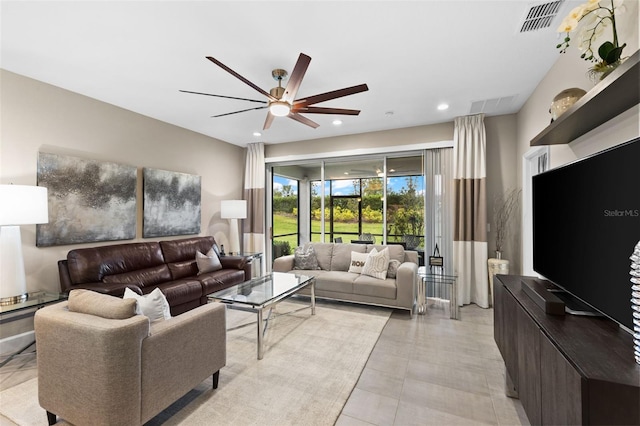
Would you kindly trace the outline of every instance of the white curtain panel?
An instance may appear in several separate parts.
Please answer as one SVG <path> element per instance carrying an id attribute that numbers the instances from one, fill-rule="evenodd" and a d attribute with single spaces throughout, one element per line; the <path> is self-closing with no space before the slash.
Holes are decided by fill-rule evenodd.
<path id="1" fill-rule="evenodd" d="M 471 116 L 457 117 L 454 122 L 454 193 L 455 198 L 453 251 L 454 269 L 458 277 L 458 305 L 473 303 L 484 308 L 489 308 L 489 287 L 487 271 L 488 248 L 487 244 L 486 181 L 486 136 L 484 122 L 484 113 Z"/>
<path id="2" fill-rule="evenodd" d="M 244 183 L 245 181 L 244 197 L 247 202 L 247 217 L 244 221 L 243 228 L 243 244 L 244 252 L 265 253 L 265 176 L 264 143 L 254 143 L 248 145 L 247 150 Z"/>
<path id="3" fill-rule="evenodd" d="M 431 270 L 428 265 L 428 256 L 433 255 L 437 243 L 440 254 L 443 258 L 442 274 L 450 275 L 454 273 L 453 260 L 453 221 L 454 217 L 453 152 L 453 148 L 438 148 L 425 150 L 425 172 L 426 184 L 425 188 L 426 200 L 425 218 L 426 222 L 425 258 L 428 269 L 432 272 L 440 272 L 439 268 Z M 443 286 L 438 294 L 444 299 L 449 299 L 450 286 Z"/>

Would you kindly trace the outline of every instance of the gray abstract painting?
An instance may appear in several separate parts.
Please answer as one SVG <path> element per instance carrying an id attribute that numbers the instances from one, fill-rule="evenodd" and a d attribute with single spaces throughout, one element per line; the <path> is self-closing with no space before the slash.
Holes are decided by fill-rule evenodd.
<path id="1" fill-rule="evenodd" d="M 147 238 L 152 237 L 180 235 L 199 234 L 201 227 L 201 176 L 147 168 L 146 168 L 143 171 L 144 202 L 143 225 L 143 237 Z"/>
<path id="2" fill-rule="evenodd" d="M 136 228 L 136 203 L 137 167 L 55 154 L 38 153 L 37 185 L 48 188 L 49 223 L 36 225 L 36 245 L 40 247 L 102 241 L 126 240 L 135 238 Z"/>

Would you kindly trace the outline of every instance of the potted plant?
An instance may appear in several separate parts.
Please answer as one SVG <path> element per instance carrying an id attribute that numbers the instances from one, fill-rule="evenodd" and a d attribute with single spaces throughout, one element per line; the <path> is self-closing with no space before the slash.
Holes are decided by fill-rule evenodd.
<path id="1" fill-rule="evenodd" d="M 573 9 L 564 19 L 559 27 L 557 32 L 566 33 L 564 41 L 556 46 L 563 54 L 569 46 L 569 41 L 577 41 L 578 49 L 582 52 L 581 58 L 595 63 L 588 72 L 594 81 L 601 80 L 618 66 L 626 58 L 622 58 L 622 52 L 627 43 L 620 44 L 616 25 L 616 13 L 620 14 L 625 11 L 623 0 L 588 0 L 587 2 Z M 598 48 L 594 41 L 605 33 L 607 27 L 611 28 L 611 39 L 603 42 Z"/>
<path id="2" fill-rule="evenodd" d="M 493 306 L 493 299 L 494 295 L 493 286 L 493 278 L 495 274 L 509 274 L 509 261 L 502 258 L 504 244 L 510 229 L 510 222 L 517 211 L 521 193 L 521 189 L 513 189 L 505 192 L 504 196 L 498 194 L 494 199 L 493 213 L 493 218 L 495 233 L 495 258 L 488 259 L 488 271 L 490 298 L 490 305 Z"/>
<path id="3" fill-rule="evenodd" d="M 512 189 L 505 192 L 504 197 L 497 195 L 494 201 L 493 218 L 495 230 L 495 251 L 497 259 L 501 259 L 506 238 L 509 232 L 509 223 L 518 207 L 521 193 L 521 189 Z"/>

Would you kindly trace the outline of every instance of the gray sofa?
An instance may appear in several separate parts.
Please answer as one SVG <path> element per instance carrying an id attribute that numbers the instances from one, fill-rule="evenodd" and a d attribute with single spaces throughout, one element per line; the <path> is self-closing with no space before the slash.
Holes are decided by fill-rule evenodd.
<path id="1" fill-rule="evenodd" d="M 416 289 L 418 265 L 418 252 L 406 250 L 400 245 L 353 244 L 331 243 L 310 243 L 315 250 L 320 270 L 294 270 L 294 255 L 283 256 L 275 259 L 273 266 L 273 272 L 286 272 L 310 275 L 316 277 L 315 290 L 316 297 L 403 309 L 413 311 Z M 390 259 L 395 259 L 402 263 L 398 268 L 396 278 L 379 279 L 364 275 L 348 272 L 351 261 L 351 252 L 368 253 L 375 247 L 379 251 L 385 248 L 389 249 Z M 309 294 L 309 290 L 305 289 L 300 293 Z"/>

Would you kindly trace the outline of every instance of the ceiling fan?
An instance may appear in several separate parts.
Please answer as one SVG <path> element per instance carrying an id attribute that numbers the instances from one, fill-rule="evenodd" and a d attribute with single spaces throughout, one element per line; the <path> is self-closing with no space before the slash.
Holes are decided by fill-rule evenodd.
<path id="1" fill-rule="evenodd" d="M 276 69 L 272 71 L 273 78 L 278 82 L 278 86 L 267 92 L 228 67 L 216 59 L 210 56 L 206 58 L 257 91 L 267 97 L 267 101 L 181 90 L 181 92 L 231 99 L 235 99 L 264 104 L 263 106 L 212 116 L 213 117 L 220 117 L 258 109 L 269 109 L 263 128 L 264 131 L 270 127 L 275 117 L 285 116 L 316 129 L 320 125 L 300 114 L 326 114 L 359 115 L 360 110 L 320 107 L 311 106 L 319 103 L 346 96 L 363 92 L 368 90 L 367 84 L 363 84 L 302 98 L 295 99 L 297 93 L 310 62 L 311 58 L 301 52 L 286 87 L 282 87 L 282 81 L 288 74 L 286 70 Z"/>

